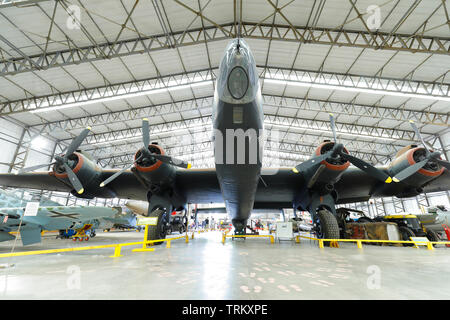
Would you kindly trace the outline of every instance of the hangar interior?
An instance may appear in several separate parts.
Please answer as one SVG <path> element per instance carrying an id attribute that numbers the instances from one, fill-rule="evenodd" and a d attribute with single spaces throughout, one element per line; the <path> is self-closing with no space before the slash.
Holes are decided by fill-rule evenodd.
<path id="1" fill-rule="evenodd" d="M 368 0 L 241 0 L 108 0 L 0 0 L 0 173 L 18 173 L 22 168 L 49 163 L 43 170 L 51 170 L 51 164 L 87 126 L 93 128 L 80 146 L 102 169 L 123 168 L 132 165 L 134 153 L 142 146 L 141 120 L 148 117 L 151 141 L 157 141 L 169 155 L 192 163 L 192 168 L 215 168 L 212 140 L 212 105 L 220 61 L 228 42 L 240 33 L 253 52 L 260 81 L 264 113 L 264 125 L 269 137 L 276 131 L 278 139 L 268 139 L 264 146 L 264 167 L 293 167 L 311 157 L 321 142 L 334 139 L 329 120 L 330 112 L 335 116 L 337 138 L 351 154 L 375 166 L 387 166 L 404 146 L 422 144 L 409 123 L 414 120 L 428 148 L 440 152 L 443 160 L 450 160 L 450 73 L 450 38 L 449 5 L 448 1 Z M 370 217 L 391 214 L 423 214 L 430 207 L 441 205 L 450 209 L 450 191 L 444 190 L 407 198 L 387 197 L 339 205 L 344 207 L 361 210 Z M 66 192 L 20 189 L 25 200 L 51 199 L 65 206 L 123 206 L 128 199 L 80 198 Z M 243 284 L 223 295 L 207 296 L 203 298 L 260 297 L 263 281 L 257 285 Z M 234 245 L 243 258 L 258 251 L 257 245 L 235 241 Z M 287 298 L 300 294 L 301 288 L 280 284 L 279 292 Z M 203 270 L 192 270 L 212 279 L 215 271 L 207 268 L 212 263 L 202 258 Z M 308 264 L 327 259 L 308 247 Z M 202 236 L 205 252 L 212 252 L 212 234 Z M 447 255 L 440 253 L 440 263 L 434 267 L 444 272 Z M 281 260 L 283 250 L 298 263 L 290 246 L 275 254 Z M 336 251 L 328 260 L 344 264 Z M 168 264 L 171 258 L 158 252 L 157 256 Z M 317 280 L 316 289 L 330 286 Z M 224 204 L 211 203 L 199 207 L 213 207 Z M 251 271 L 240 280 L 250 281 Z M 395 248 L 388 248 L 388 255 L 395 255 Z M 414 257 L 405 255 L 402 264 Z M 229 279 L 219 278 L 224 287 Z M 346 255 L 351 255 L 352 249 L 343 249 Z M 231 244 L 222 253 L 226 258 Z M 433 262 L 424 256 L 424 264 Z M 86 252 L 80 259 L 89 260 Z M 396 291 L 395 298 L 405 297 Z M 27 257 L 31 265 L 38 263 Z M 285 272 L 281 264 L 277 272 Z M 144 262 L 149 265 L 159 259 Z M 339 297 L 336 290 L 331 296 Z"/>

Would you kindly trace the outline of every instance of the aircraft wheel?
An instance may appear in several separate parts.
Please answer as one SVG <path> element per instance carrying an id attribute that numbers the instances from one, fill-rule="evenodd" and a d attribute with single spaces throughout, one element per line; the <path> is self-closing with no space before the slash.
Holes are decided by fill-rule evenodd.
<path id="1" fill-rule="evenodd" d="M 323 209 L 318 211 L 315 226 L 317 238 L 322 239 L 339 239 L 340 235 L 338 223 L 334 215 L 328 210 Z M 326 241 L 328 242 L 324 242 L 324 246 L 330 246 L 330 242 Z"/>
<path id="2" fill-rule="evenodd" d="M 426 237 L 427 235 L 428 240 L 432 242 L 436 242 L 440 241 L 440 238 L 437 232 L 433 230 L 429 229 L 427 231 Z M 436 244 L 433 244 L 433 246 L 436 246 Z"/>
<path id="3" fill-rule="evenodd" d="M 160 208 L 156 208 L 156 210 L 154 210 L 150 213 L 149 217 L 156 217 L 158 218 L 157 225 L 155 226 L 150 225 L 148 228 L 148 232 L 147 237 L 148 240 L 154 240 L 165 239 L 168 232 L 169 231 L 167 226 L 168 222 L 169 214 L 167 214 L 164 210 Z M 164 242 L 159 241 L 161 242 L 155 242 L 154 245 L 160 245 Z"/>
<path id="4" fill-rule="evenodd" d="M 410 237 L 414 237 L 415 235 L 413 231 L 409 228 L 404 226 L 400 226 L 402 227 L 399 227 L 399 231 L 400 231 L 402 238 L 403 241 L 411 241 Z M 413 246 L 413 244 L 408 244 L 404 243 L 403 246 Z"/>

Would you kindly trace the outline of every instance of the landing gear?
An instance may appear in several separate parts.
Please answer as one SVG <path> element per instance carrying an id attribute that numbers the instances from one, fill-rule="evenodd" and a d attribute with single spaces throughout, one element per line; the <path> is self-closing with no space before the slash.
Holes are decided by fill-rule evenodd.
<path id="1" fill-rule="evenodd" d="M 339 239 L 340 235 L 339 226 L 336 218 L 331 212 L 326 209 L 321 209 L 317 212 L 314 224 L 314 230 L 318 239 Z M 329 246 L 331 242 L 324 242 L 324 246 Z"/>
<path id="2" fill-rule="evenodd" d="M 157 217 L 157 225 L 149 225 L 148 229 L 147 240 L 154 240 L 165 239 L 170 227 L 169 222 L 169 215 L 164 208 L 155 208 L 149 215 L 149 217 Z M 162 244 L 162 241 L 153 243 L 156 245 Z"/>
<path id="3" fill-rule="evenodd" d="M 426 238 L 427 237 L 429 241 L 433 242 L 437 242 L 440 241 L 440 238 L 437 232 L 431 229 L 428 229 L 426 234 Z"/>
<path id="4" fill-rule="evenodd" d="M 400 225 L 399 230 L 401 234 L 403 242 L 404 241 L 411 241 L 410 237 L 415 237 L 415 233 L 408 227 L 404 226 L 401 226 Z M 404 242 L 403 246 L 413 246 L 413 244 L 405 243 Z"/>

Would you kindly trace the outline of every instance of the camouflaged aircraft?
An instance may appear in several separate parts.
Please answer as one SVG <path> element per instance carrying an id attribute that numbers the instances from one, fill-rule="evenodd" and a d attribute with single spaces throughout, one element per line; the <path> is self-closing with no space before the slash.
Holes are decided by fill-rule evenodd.
<path id="1" fill-rule="evenodd" d="M 36 216 L 30 216 L 24 215 L 25 209 L 28 201 L 22 199 L 14 194 L 0 190 L 0 241 L 14 240 L 15 236 L 11 232 L 20 230 L 21 238 L 23 245 L 28 245 L 41 242 L 41 231 L 66 230 L 71 229 L 76 231 L 87 225 L 93 225 L 89 228 L 94 230 L 98 228 L 105 229 L 120 225 L 135 225 L 136 215 L 129 210 L 123 211 L 121 207 L 79 206 L 62 206 L 58 203 L 45 199 L 41 199 Z"/>

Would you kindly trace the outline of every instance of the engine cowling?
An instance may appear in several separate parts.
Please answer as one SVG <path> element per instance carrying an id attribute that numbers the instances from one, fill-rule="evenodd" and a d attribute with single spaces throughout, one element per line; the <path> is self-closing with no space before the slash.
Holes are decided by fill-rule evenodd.
<path id="1" fill-rule="evenodd" d="M 388 169 L 392 176 L 393 176 L 406 168 L 415 164 L 425 159 L 426 154 L 426 150 L 422 147 L 418 147 L 415 145 L 409 145 L 398 152 L 395 158 L 391 163 L 388 168 Z M 440 165 L 432 160 L 430 160 L 424 167 L 420 169 L 415 173 L 402 181 L 404 183 L 415 187 L 419 187 L 441 175 L 444 172 L 445 168 Z"/>
<path id="2" fill-rule="evenodd" d="M 151 157 L 147 157 L 144 155 L 141 160 L 138 160 L 135 164 L 135 168 L 139 173 L 149 184 L 153 191 L 157 191 L 157 189 L 163 189 L 167 187 L 172 186 L 175 180 L 176 170 L 174 166 L 153 158 Z M 156 144 L 151 144 L 147 147 L 151 153 L 165 155 L 165 152 L 162 147 Z M 134 157 L 135 161 L 142 156 L 142 150 L 138 150 Z"/>
<path id="3" fill-rule="evenodd" d="M 98 188 L 99 185 L 102 179 L 102 173 L 101 168 L 97 166 L 94 162 L 84 155 L 78 152 L 73 152 L 68 158 L 68 164 L 69 166 L 78 178 L 83 186 L 84 191 L 81 195 L 72 190 L 72 194 L 78 197 L 91 199 L 95 197 L 104 197 L 109 198 L 117 196 L 110 188 Z M 71 185 L 66 171 L 62 165 L 57 163 L 53 166 L 51 174 L 57 178 L 64 181 L 67 185 Z"/>
<path id="4" fill-rule="evenodd" d="M 313 174 L 312 179 L 314 179 L 314 184 L 319 185 L 325 185 L 328 189 L 332 190 L 332 185 L 338 181 L 343 173 L 350 165 L 349 161 L 345 160 L 338 156 L 338 157 L 326 159 L 320 162 L 322 166 L 317 169 Z M 331 150 L 336 143 L 329 141 L 325 141 L 317 147 L 315 151 L 314 156 L 319 156 Z M 343 148 L 343 152 L 348 153 L 347 149 Z"/>

